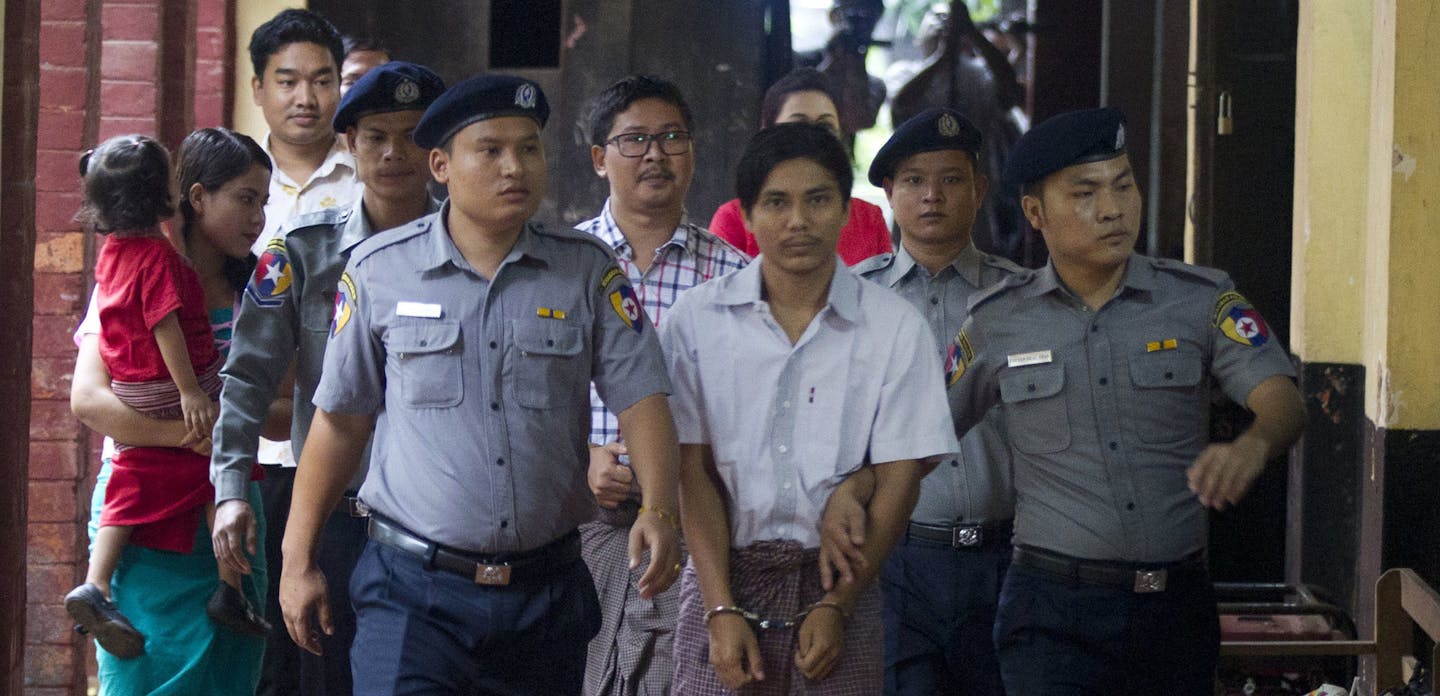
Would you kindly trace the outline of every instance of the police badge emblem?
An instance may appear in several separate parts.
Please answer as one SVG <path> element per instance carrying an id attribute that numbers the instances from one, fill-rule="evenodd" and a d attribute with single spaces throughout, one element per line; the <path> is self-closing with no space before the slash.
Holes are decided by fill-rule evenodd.
<path id="1" fill-rule="evenodd" d="M 526 109 L 533 109 L 536 105 L 536 90 L 534 85 L 526 83 L 520 86 L 517 90 L 514 101 L 516 106 Z"/>
<path id="2" fill-rule="evenodd" d="M 394 101 L 399 104 L 408 104 L 413 102 L 419 98 L 420 94 L 420 90 L 418 84 L 413 81 L 407 79 L 401 81 L 395 88 L 393 94 Z"/>
<path id="3" fill-rule="evenodd" d="M 1125 130 L 1123 122 L 1117 127 L 1117 131 L 1114 149 L 1118 151 L 1125 147 Z"/>
<path id="4" fill-rule="evenodd" d="M 960 131 L 960 126 L 956 119 L 949 113 L 942 113 L 937 120 L 937 128 L 940 136 L 950 138 L 959 135 Z"/>

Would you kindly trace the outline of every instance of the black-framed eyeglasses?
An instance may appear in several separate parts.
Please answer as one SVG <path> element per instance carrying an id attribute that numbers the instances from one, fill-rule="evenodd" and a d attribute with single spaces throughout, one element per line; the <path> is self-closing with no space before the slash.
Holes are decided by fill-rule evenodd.
<path id="1" fill-rule="evenodd" d="M 607 142 L 614 144 L 622 156 L 635 158 L 642 157 L 649 151 L 652 142 L 656 142 L 664 154 L 673 156 L 685 154 L 691 151 L 693 137 L 690 132 L 684 131 L 668 131 L 654 134 L 644 133 L 627 133 L 610 138 Z"/>

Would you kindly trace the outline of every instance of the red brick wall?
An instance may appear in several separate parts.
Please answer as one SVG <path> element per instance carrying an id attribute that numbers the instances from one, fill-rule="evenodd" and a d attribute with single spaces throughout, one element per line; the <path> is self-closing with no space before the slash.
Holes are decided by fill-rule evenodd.
<path id="1" fill-rule="evenodd" d="M 87 554 L 85 525 L 98 457 L 89 433 L 70 413 L 68 399 L 75 349 L 70 337 L 87 301 L 94 247 L 72 219 L 81 202 L 76 164 L 79 152 L 113 135 L 135 132 L 160 136 L 174 149 L 190 124 L 221 125 L 228 120 L 234 0 L 43 0 L 39 42 L 40 113 L 36 143 L 35 300 L 31 405 L 25 678 L 26 693 L 37 696 L 84 694 L 94 665 L 91 643 L 73 634 L 61 603 L 64 593 L 83 578 Z"/>
<path id="2" fill-rule="evenodd" d="M 91 472 L 83 430 L 69 412 L 68 395 L 75 351 L 69 336 L 83 307 L 88 267 L 85 239 L 72 220 L 80 202 L 76 164 L 78 152 L 93 144 L 98 114 L 95 109 L 98 27 L 91 2 L 84 0 L 47 0 L 41 3 L 40 52 L 40 104 L 36 143 L 36 229 L 30 448 L 28 513 L 27 614 L 25 678 L 27 694 L 50 696 L 81 693 L 86 683 L 86 653 L 72 632 L 61 603 L 64 593 L 84 576 L 84 500 L 89 494 Z"/>

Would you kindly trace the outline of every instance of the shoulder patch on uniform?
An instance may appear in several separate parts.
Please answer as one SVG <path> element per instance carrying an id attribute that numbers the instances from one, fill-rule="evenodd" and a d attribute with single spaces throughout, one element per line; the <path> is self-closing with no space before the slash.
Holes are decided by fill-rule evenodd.
<path id="1" fill-rule="evenodd" d="M 347 270 L 342 275 L 337 285 L 331 331 L 331 337 L 335 336 L 347 325 L 355 310 L 355 301 L 358 296 L 355 284 Z"/>
<path id="2" fill-rule="evenodd" d="M 643 332 L 643 327 L 646 322 L 639 301 L 627 279 L 617 289 L 609 293 L 610 304 L 621 321 L 638 334 Z"/>
<path id="3" fill-rule="evenodd" d="M 626 274 L 616 265 L 611 265 L 604 273 L 601 278 L 599 289 L 603 291 L 618 279 L 628 280 Z"/>
<path id="4" fill-rule="evenodd" d="M 253 275 L 245 290 L 246 294 L 260 307 L 274 307 L 282 304 L 291 285 L 291 268 L 284 238 L 276 237 L 269 242 L 259 258 Z"/>
<path id="5" fill-rule="evenodd" d="M 944 367 L 946 386 L 953 386 L 964 373 L 969 365 L 974 359 L 974 351 L 966 331 L 962 326 L 954 339 L 948 351 Z"/>
<path id="6" fill-rule="evenodd" d="M 1242 345 L 1257 347 L 1263 345 L 1269 340 L 1270 330 L 1257 310 L 1239 293 L 1233 290 L 1222 293 L 1217 299 L 1213 324 L 1229 339 Z"/>

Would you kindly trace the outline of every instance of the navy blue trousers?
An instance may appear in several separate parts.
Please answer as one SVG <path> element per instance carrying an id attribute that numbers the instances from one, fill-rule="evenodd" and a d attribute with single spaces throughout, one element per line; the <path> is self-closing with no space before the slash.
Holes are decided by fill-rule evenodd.
<path id="1" fill-rule="evenodd" d="M 1188 571 L 1171 570 L 1164 592 L 1140 594 L 1122 588 L 1085 584 L 1016 565 L 1010 568 L 1001 596 L 995 636 L 1006 691 L 1027 696 L 1148 696 L 1157 695 L 1212 696 L 1219 643 L 1219 630 L 1215 596 L 1207 572 L 1199 565 Z"/>
<path id="2" fill-rule="evenodd" d="M 349 652 L 355 632 L 355 618 L 351 606 L 348 587 L 352 571 L 367 540 L 364 519 L 351 517 L 344 503 L 328 518 L 322 530 L 322 538 L 316 561 L 326 578 L 334 635 L 320 635 L 324 655 L 316 656 L 298 647 L 289 637 L 278 604 L 280 572 L 271 573 L 265 613 L 273 628 L 267 636 L 258 696 L 349 696 L 352 692 Z M 268 560 L 276 570 L 282 566 L 281 543 L 286 527 L 295 472 L 294 468 L 265 466 L 266 477 L 260 483 L 267 528 L 264 543 Z"/>
<path id="3" fill-rule="evenodd" d="M 356 694 L 452 694 L 470 696 L 510 694 L 580 694 L 588 642 L 598 632 L 600 621 L 599 603 L 590 573 L 579 559 L 545 577 L 498 587 L 477 585 L 471 580 L 443 570 L 425 570 L 421 558 L 369 541 L 350 581 L 358 632 L 350 654 Z"/>
<path id="4" fill-rule="evenodd" d="M 992 637 L 1000 590 L 1010 563 L 1011 547 L 1007 544 L 980 550 L 961 550 L 922 541 L 902 539 L 895 547 L 880 575 L 884 600 L 885 694 L 892 696 L 914 696 L 938 694 L 961 696 L 1000 696 L 1004 693 Z"/>

